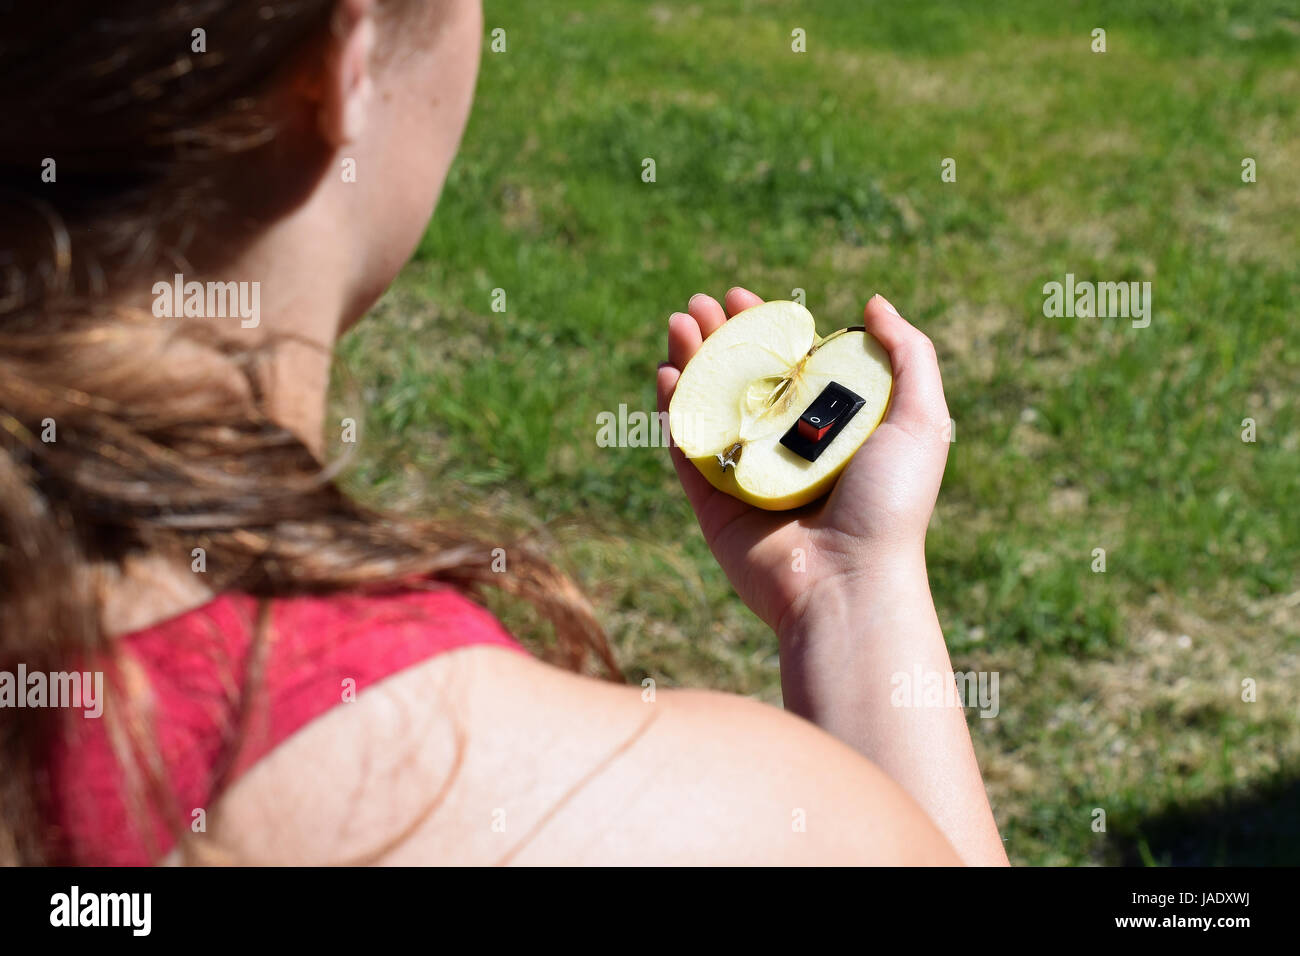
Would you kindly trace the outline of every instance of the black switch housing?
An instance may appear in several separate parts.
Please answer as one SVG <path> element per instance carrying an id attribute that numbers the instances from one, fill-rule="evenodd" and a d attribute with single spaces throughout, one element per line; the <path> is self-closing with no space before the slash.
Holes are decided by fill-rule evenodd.
<path id="1" fill-rule="evenodd" d="M 815 461 L 856 414 L 865 403 L 864 399 L 838 383 L 831 381 L 780 440 L 782 445 L 809 461 Z"/>

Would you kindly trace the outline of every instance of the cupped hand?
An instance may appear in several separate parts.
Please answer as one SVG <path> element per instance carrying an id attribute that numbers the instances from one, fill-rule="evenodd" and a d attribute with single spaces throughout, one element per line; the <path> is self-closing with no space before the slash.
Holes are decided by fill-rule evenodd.
<path id="1" fill-rule="evenodd" d="M 676 446 L 670 450 L 674 465 L 711 551 L 744 602 L 778 633 L 827 587 L 863 588 L 886 579 L 882 571 L 902 565 L 924 566 L 924 537 L 942 478 L 948 452 L 950 422 L 934 347 L 928 338 L 902 318 L 888 301 L 876 294 L 866 305 L 863 324 L 889 354 L 894 378 L 892 398 L 884 420 L 852 458 L 827 498 L 785 513 L 760 510 L 714 488 Z M 755 293 L 734 287 L 724 297 L 725 307 L 702 293 L 691 298 L 687 312 L 676 312 L 669 318 L 668 361 L 658 367 L 658 409 L 666 413 L 680 374 L 705 339 L 733 315 L 763 302 Z"/>

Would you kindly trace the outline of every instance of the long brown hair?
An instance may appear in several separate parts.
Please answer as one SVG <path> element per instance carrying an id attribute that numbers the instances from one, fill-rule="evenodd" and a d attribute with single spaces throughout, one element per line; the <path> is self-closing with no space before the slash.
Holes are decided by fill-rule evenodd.
<path id="1" fill-rule="evenodd" d="M 527 601 L 554 627 L 553 657 L 575 670 L 596 661 L 611 675 L 618 671 L 593 611 L 573 581 L 525 541 L 509 547 L 509 573 L 493 573 L 493 541 L 448 521 L 398 521 L 351 502 L 300 440 L 268 417 L 258 371 L 264 350 L 236 347 L 201 323 L 170 323 L 105 304 L 115 285 L 183 255 L 191 238 L 248 213 L 228 208 L 222 182 L 231 157 L 252 155 L 274 143 L 275 125 L 262 106 L 288 64 L 327 38 L 337 0 L 113 0 L 68 0 L 55 16 L 39 4 L 0 3 L 0 309 L 0 669 L 57 670 L 89 657 L 105 661 L 110 687 L 125 688 L 115 640 L 102 627 L 103 596 L 126 559 L 146 554 L 186 563 L 202 547 L 213 591 L 236 590 L 269 600 L 286 595 L 423 586 L 434 580 L 472 592 L 491 587 Z M 0 711 L 0 862 L 61 862 L 64 850 L 47 830 L 45 755 L 57 727 L 49 709 Z M 136 803 L 159 813 L 179 837 L 186 835 L 152 748 L 148 716 L 129 693 L 117 693 L 111 713 L 122 733 L 112 734 Z M 384 17 L 411 17 L 438 5 L 387 0 Z M 206 30 L 207 53 L 190 56 L 195 29 Z M 186 355 L 184 375 L 173 372 L 167 356 Z M 42 175 L 51 158 L 58 169 L 53 181 Z"/>

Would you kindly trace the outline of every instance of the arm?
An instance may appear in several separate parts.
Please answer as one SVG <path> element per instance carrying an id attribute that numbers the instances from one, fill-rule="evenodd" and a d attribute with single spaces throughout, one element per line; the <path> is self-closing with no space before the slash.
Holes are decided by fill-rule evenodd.
<path id="1" fill-rule="evenodd" d="M 920 804 L 969 865 L 1006 865 L 1007 858 L 988 804 L 961 706 L 895 706 L 895 692 L 906 681 L 916 705 L 924 685 L 917 687 L 916 674 L 951 683 L 952 668 L 929 590 L 922 554 L 891 568 L 880 571 L 854 589 L 831 588 L 803 613 L 792 617 L 779 633 L 783 692 L 787 708 L 815 723 L 873 761 Z"/>
<path id="2" fill-rule="evenodd" d="M 951 668 L 929 590 L 924 561 L 924 539 L 946 463 L 949 419 L 933 345 L 878 295 L 865 307 L 865 325 L 889 353 L 894 373 L 894 392 L 887 416 L 850 463 L 826 501 L 795 512 L 761 512 L 713 489 L 675 448 L 674 463 L 709 546 L 742 598 L 780 637 L 784 692 L 787 705 L 875 761 L 925 809 L 967 863 L 1006 863 L 1006 858 L 988 806 L 962 711 L 954 707 L 893 707 L 894 674 L 951 675 Z M 762 301 L 745 290 L 733 289 L 726 298 L 726 310 L 706 295 L 692 298 L 688 313 L 674 313 L 669 322 L 669 362 L 659 370 L 660 407 L 666 408 L 678 375 L 703 340 L 731 315 Z M 806 573 L 794 572 L 790 556 L 798 548 L 808 556 Z"/>

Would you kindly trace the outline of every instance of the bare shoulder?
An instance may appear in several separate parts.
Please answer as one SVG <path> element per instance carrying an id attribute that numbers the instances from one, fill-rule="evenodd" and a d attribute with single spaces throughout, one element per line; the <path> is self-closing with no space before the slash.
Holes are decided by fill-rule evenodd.
<path id="1" fill-rule="evenodd" d="M 306 863 L 375 862 L 406 864 L 956 863 L 955 853 L 912 800 L 869 762 L 816 727 L 778 709 L 723 693 L 659 690 L 656 694 L 573 675 L 509 650 L 481 647 L 446 654 L 395 675 L 305 727 L 247 773 L 221 801 L 213 836 L 248 862 Z"/>

